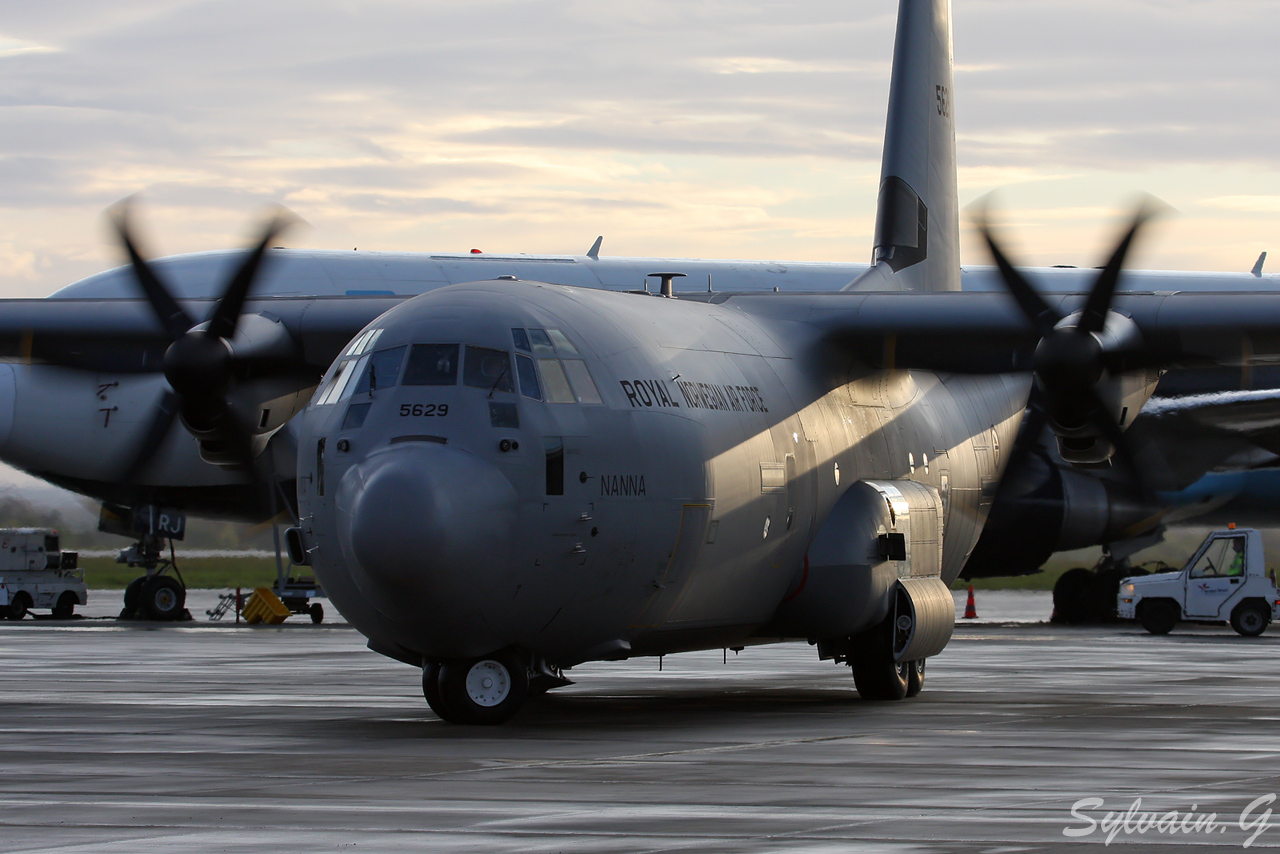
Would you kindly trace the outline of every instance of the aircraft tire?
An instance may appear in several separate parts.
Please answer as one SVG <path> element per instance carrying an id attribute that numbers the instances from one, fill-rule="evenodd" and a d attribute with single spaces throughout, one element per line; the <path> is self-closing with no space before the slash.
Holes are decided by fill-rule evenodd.
<path id="1" fill-rule="evenodd" d="M 136 618 L 139 614 L 143 587 L 147 581 L 147 576 L 142 576 L 132 580 L 126 587 L 123 596 L 123 610 L 120 618 Z"/>
<path id="2" fill-rule="evenodd" d="M 185 587 L 176 579 L 168 576 L 154 575 L 142 586 L 141 597 L 141 610 L 148 619 L 156 621 L 174 621 L 182 616 L 185 604 Z"/>
<path id="3" fill-rule="evenodd" d="M 68 590 L 63 592 L 60 596 L 55 606 L 52 610 L 52 618 L 60 620 L 71 619 L 74 615 L 74 611 L 75 607 L 78 603 L 78 599 L 74 593 Z"/>
<path id="4" fill-rule="evenodd" d="M 1231 627 L 1240 635 L 1246 637 L 1256 637 L 1261 635 L 1266 629 L 1270 621 L 1270 609 L 1256 602 L 1243 602 L 1234 609 L 1231 615 L 1230 622 Z"/>
<path id="5" fill-rule="evenodd" d="M 442 704 L 442 718 L 450 722 L 473 725 L 495 725 L 505 723 L 517 713 L 529 695 L 528 669 L 516 655 L 505 652 L 461 661 L 448 661 L 441 663 L 438 683 Z"/>
<path id="6" fill-rule="evenodd" d="M 910 698 L 918 696 L 922 690 L 924 683 L 927 658 L 909 662 L 908 685 L 905 697 Z"/>
<path id="7" fill-rule="evenodd" d="M 314 601 L 308 608 L 308 613 L 313 624 L 322 624 L 324 617 L 324 610 L 322 604 Z"/>
<path id="8" fill-rule="evenodd" d="M 904 699 L 908 694 L 911 666 L 910 662 L 894 662 L 890 631 L 890 622 L 887 620 L 858 638 L 862 647 L 861 654 L 851 657 L 850 661 L 856 688 L 863 699 L 870 701 L 895 701 Z"/>
<path id="9" fill-rule="evenodd" d="M 1169 633 L 1175 626 L 1180 616 L 1180 610 L 1174 602 L 1167 600 L 1154 600 L 1140 603 L 1138 618 L 1144 629 L 1155 635 L 1164 635 Z"/>
<path id="10" fill-rule="evenodd" d="M 440 685 L 440 677 L 441 667 L 439 663 L 434 661 L 425 661 L 423 666 L 422 683 L 424 697 L 432 711 L 442 720 L 451 723 L 461 723 L 446 706 L 441 696 Z"/>
<path id="11" fill-rule="evenodd" d="M 1095 621 L 1097 574 L 1085 567 L 1076 567 L 1065 572 L 1054 585 L 1053 594 L 1053 610 L 1052 621 L 1060 623 L 1087 623 Z"/>
<path id="12" fill-rule="evenodd" d="M 20 591 L 13 596 L 4 615 L 8 620 L 15 621 L 20 621 L 27 615 L 28 611 L 32 605 L 32 600 L 29 594 L 24 591 Z"/>

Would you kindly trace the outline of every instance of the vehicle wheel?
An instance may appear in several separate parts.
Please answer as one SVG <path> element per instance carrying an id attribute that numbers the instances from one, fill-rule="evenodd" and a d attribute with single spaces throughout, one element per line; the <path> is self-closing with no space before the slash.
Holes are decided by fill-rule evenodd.
<path id="1" fill-rule="evenodd" d="M 52 611 L 53 619 L 64 620 L 73 618 L 75 606 L 79 603 L 76 594 L 68 590 L 62 593 Z"/>
<path id="2" fill-rule="evenodd" d="M 315 624 L 322 624 L 324 617 L 324 610 L 321 603 L 316 602 L 311 604 L 308 610 L 311 620 Z"/>
<path id="3" fill-rule="evenodd" d="M 148 579 L 145 575 L 134 579 L 127 586 L 123 595 L 123 605 L 124 609 L 121 615 L 122 618 L 138 618 L 141 605 L 143 588 Z"/>
<path id="4" fill-rule="evenodd" d="M 1097 576 L 1093 571 L 1082 567 L 1077 567 L 1067 571 L 1059 578 L 1054 587 L 1053 594 L 1054 607 L 1052 621 L 1062 623 L 1086 623 L 1095 621 Z"/>
<path id="5" fill-rule="evenodd" d="M 1231 627 L 1239 634 L 1246 637 L 1257 637 L 1264 632 L 1270 621 L 1269 609 L 1257 603 L 1245 602 L 1236 607 L 1232 613 L 1230 621 Z"/>
<path id="6" fill-rule="evenodd" d="M 1175 626 L 1180 616 L 1179 609 L 1173 602 L 1167 601 L 1141 602 L 1138 617 L 1144 629 L 1153 634 L 1160 635 L 1168 634 Z"/>
<path id="7" fill-rule="evenodd" d="M 157 621 L 171 621 L 179 619 L 184 609 L 185 601 L 185 588 L 177 579 L 169 576 L 156 575 L 151 577 L 143 586 L 141 598 L 141 608 L 144 615 L 149 619 Z"/>
<path id="8" fill-rule="evenodd" d="M 504 723 L 512 718 L 521 707 L 528 695 L 528 673 L 524 663 L 511 653 L 499 653 L 494 655 L 461 661 L 447 661 L 441 664 L 438 684 L 442 709 L 436 711 L 443 719 L 455 723 L 482 725 L 492 725 Z"/>
<path id="9" fill-rule="evenodd" d="M 11 598 L 5 617 L 12 621 L 20 621 L 26 616 L 33 603 L 31 596 L 24 591 L 20 591 Z"/>

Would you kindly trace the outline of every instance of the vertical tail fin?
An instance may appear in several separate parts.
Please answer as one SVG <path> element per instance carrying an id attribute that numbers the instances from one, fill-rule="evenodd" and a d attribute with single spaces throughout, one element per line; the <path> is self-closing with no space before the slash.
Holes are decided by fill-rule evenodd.
<path id="1" fill-rule="evenodd" d="M 959 238 L 955 138 L 952 105 L 952 49 L 950 0 L 900 0 L 878 202 L 872 267 L 847 288 L 946 291 L 959 290 Z"/>

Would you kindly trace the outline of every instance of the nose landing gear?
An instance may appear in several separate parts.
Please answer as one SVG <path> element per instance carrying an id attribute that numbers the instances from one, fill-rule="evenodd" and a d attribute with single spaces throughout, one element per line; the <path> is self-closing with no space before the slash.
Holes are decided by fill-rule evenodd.
<path id="1" fill-rule="evenodd" d="M 505 723 L 515 715 L 529 695 L 529 677 L 527 664 L 516 653 L 505 651 L 491 655 L 462 660 L 426 661 L 423 667 L 423 693 L 432 710 L 443 720 L 452 723 L 474 725 L 493 725 Z"/>

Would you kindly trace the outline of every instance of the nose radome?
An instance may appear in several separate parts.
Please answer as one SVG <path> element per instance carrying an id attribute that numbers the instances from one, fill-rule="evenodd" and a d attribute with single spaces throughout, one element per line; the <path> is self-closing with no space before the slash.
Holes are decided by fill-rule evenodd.
<path id="1" fill-rule="evenodd" d="M 487 604 L 510 597 L 503 586 L 517 523 L 518 495 L 510 481 L 492 464 L 470 453 L 436 443 L 414 442 L 390 447 L 353 466 L 342 478 L 335 498 L 339 535 L 347 564 L 359 589 L 384 615 L 423 634 L 423 644 L 444 636 L 460 642 L 467 636 L 482 647 L 490 633 L 483 618 Z"/>

